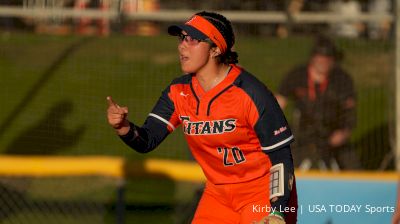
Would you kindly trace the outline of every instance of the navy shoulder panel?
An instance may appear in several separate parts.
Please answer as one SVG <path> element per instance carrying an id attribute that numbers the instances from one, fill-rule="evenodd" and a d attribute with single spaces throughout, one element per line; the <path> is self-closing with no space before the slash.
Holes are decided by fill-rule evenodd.
<path id="1" fill-rule="evenodd" d="M 254 76 L 247 72 L 243 71 L 234 82 L 237 87 L 243 89 L 251 99 L 258 110 L 259 116 L 256 123 L 253 128 L 257 135 L 263 150 L 268 151 L 272 151 L 286 146 L 291 143 L 293 137 L 285 117 L 276 99 L 271 91 L 260 81 Z"/>
<path id="2" fill-rule="evenodd" d="M 262 107 L 265 106 L 267 98 L 273 96 L 272 92 L 268 89 L 266 85 L 259 80 L 253 75 L 243 70 L 242 72 L 237 78 L 234 83 L 236 86 L 244 90 L 249 96 L 253 101 L 257 107 L 258 111 L 262 110 Z"/>

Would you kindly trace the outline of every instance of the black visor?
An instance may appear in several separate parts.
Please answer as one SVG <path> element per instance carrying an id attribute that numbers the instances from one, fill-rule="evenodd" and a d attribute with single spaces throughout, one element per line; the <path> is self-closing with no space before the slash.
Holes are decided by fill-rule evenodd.
<path id="1" fill-rule="evenodd" d="M 209 38 L 205 35 L 205 34 L 193 27 L 188 25 L 173 25 L 168 27 L 168 33 L 173 36 L 177 36 L 179 35 L 184 31 L 190 36 L 195 39 L 201 40 L 205 40 Z"/>

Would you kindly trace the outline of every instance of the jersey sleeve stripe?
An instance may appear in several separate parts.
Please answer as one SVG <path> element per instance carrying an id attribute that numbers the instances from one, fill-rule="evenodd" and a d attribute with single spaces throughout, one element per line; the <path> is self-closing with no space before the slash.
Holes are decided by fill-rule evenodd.
<path id="1" fill-rule="evenodd" d="M 172 128 L 172 130 L 176 130 L 175 129 L 174 125 L 169 122 L 165 119 L 158 115 L 153 113 L 149 113 L 149 116 L 153 117 L 161 121 L 166 124 Z"/>
<path id="2" fill-rule="evenodd" d="M 261 149 L 266 151 L 276 148 L 289 142 L 292 140 L 293 140 L 294 136 L 292 134 L 291 136 L 282 141 L 275 144 L 271 146 L 263 147 L 261 147 Z"/>

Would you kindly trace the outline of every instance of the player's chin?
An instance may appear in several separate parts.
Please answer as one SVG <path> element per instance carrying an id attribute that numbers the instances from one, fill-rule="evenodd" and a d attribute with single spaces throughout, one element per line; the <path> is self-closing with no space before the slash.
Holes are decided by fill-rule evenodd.
<path id="1" fill-rule="evenodd" d="M 181 63 L 181 70 L 182 70 L 184 74 L 195 73 L 196 69 L 186 63 Z"/>

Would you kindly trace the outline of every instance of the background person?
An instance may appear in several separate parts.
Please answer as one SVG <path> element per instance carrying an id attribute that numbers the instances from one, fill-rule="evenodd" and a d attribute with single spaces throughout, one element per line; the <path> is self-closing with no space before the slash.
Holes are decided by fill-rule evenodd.
<path id="1" fill-rule="evenodd" d="M 277 96 L 276 96 L 281 107 L 285 108 L 289 100 L 294 100 L 294 122 L 296 137 L 296 147 L 293 151 L 294 158 L 296 166 L 302 169 L 308 169 L 313 168 L 338 170 L 339 169 L 355 169 L 359 168 L 359 164 L 356 154 L 348 147 L 348 141 L 356 122 L 356 95 L 354 89 L 352 78 L 342 69 L 338 63 L 341 60 L 342 54 L 336 47 L 331 40 L 325 37 L 318 37 L 311 52 L 311 55 L 308 63 L 298 66 L 289 72 L 284 78 L 280 85 Z"/>

